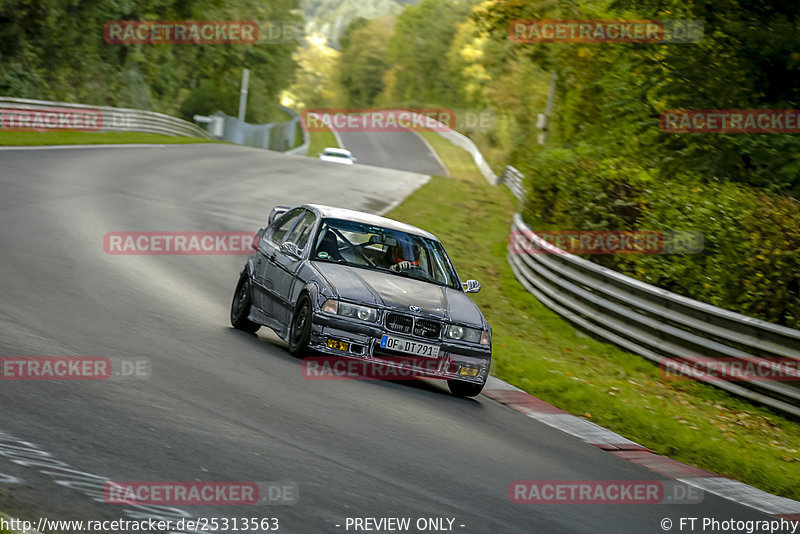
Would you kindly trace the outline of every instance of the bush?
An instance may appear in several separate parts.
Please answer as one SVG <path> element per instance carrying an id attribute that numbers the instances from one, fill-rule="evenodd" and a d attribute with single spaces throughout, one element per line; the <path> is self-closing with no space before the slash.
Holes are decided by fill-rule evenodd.
<path id="1" fill-rule="evenodd" d="M 747 315 L 796 328 L 800 326 L 800 203 L 794 199 L 768 194 L 754 188 L 720 180 L 706 181 L 682 174 L 667 180 L 654 178 L 650 171 L 635 164 L 607 156 L 594 147 L 580 146 L 574 149 L 551 149 L 542 151 L 533 163 L 524 168 L 530 193 L 523 206 L 523 217 L 534 230 L 627 230 L 688 231 L 702 233 L 705 247 L 700 254 L 674 254 L 648 255 L 630 254 L 585 256 L 590 260 L 665 289 Z"/>

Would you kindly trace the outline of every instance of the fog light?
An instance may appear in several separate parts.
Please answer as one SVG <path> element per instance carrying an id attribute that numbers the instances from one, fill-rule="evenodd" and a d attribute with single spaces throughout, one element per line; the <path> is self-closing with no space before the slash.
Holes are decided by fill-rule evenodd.
<path id="1" fill-rule="evenodd" d="M 340 341 L 335 339 L 327 338 L 327 346 L 330 348 L 335 350 L 348 351 L 350 344 L 346 342 Z"/>
<path id="2" fill-rule="evenodd" d="M 459 375 L 464 376 L 472 377 L 476 377 L 479 373 L 479 369 L 462 365 L 459 371 Z"/>

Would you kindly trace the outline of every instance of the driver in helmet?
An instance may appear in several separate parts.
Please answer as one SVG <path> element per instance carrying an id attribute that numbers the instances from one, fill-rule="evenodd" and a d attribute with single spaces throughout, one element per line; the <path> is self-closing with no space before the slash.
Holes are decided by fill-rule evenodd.
<path id="1" fill-rule="evenodd" d="M 390 246 L 388 251 L 390 263 L 390 269 L 397 271 L 405 271 L 415 267 L 419 268 L 419 256 L 417 247 L 410 243 L 398 242 L 396 245 Z"/>

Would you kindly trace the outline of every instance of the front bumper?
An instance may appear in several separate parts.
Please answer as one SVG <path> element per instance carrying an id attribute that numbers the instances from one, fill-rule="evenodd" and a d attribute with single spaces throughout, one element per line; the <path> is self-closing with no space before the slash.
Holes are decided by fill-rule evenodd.
<path id="1" fill-rule="evenodd" d="M 466 382 L 484 384 L 488 376 L 491 360 L 491 346 L 451 340 L 421 338 L 392 332 L 379 324 L 365 323 L 315 310 L 313 314 L 309 347 L 321 353 L 368 361 L 399 369 L 407 369 L 416 362 L 414 369 L 422 376 L 441 379 L 453 379 Z M 381 339 L 384 334 L 406 338 L 419 342 L 439 346 L 439 354 L 435 357 L 422 357 L 391 351 L 380 347 Z M 328 339 L 346 342 L 349 346 L 346 351 L 328 347 Z"/>

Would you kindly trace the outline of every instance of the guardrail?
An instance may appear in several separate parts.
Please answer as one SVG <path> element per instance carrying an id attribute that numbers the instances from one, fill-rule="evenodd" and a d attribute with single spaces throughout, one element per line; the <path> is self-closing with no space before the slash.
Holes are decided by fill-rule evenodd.
<path id="1" fill-rule="evenodd" d="M 281 105 L 281 109 L 292 116 L 292 121 L 301 128 L 303 142 L 302 144 L 294 148 L 285 151 L 286 154 L 303 155 L 307 155 L 310 145 L 310 136 L 303 123 L 299 114 L 290 108 Z"/>
<path id="2" fill-rule="evenodd" d="M 512 193 L 518 200 L 522 200 L 525 196 L 524 181 L 523 174 L 517 169 L 512 166 L 508 165 L 498 180 L 498 185 L 504 184 L 509 188 Z"/>
<path id="3" fill-rule="evenodd" d="M 438 134 L 452 143 L 460 147 L 469 152 L 473 160 L 480 171 L 490 184 L 497 184 L 497 177 L 480 151 L 474 143 L 466 136 L 454 130 L 447 128 L 442 128 L 435 131 Z"/>
<path id="4" fill-rule="evenodd" d="M 548 307 L 580 327 L 606 340 L 658 363 L 664 368 L 669 364 L 678 365 L 685 363 L 719 378 L 708 382 L 729 392 L 795 416 L 800 416 L 800 375 L 790 377 L 795 380 L 783 382 L 757 379 L 729 381 L 734 376 L 708 366 L 708 358 L 723 358 L 739 360 L 742 364 L 769 365 L 769 358 L 781 358 L 789 362 L 800 362 L 800 331 L 756 319 L 678 295 L 632 278 L 556 248 L 529 228 L 516 213 L 513 219 L 507 259 L 516 277 L 524 287 Z M 520 191 L 514 180 L 522 177 L 512 172 L 505 172 L 502 180 L 514 191 Z"/>
<path id="5" fill-rule="evenodd" d="M 307 132 L 303 131 L 303 144 L 294 148 L 290 148 L 294 143 L 297 128 L 301 125 L 300 116 L 293 110 L 281 105 L 279 109 L 290 117 L 289 121 L 258 124 L 251 124 L 219 111 L 207 118 L 211 120 L 219 120 L 221 124 L 221 132 L 214 137 L 233 143 L 257 148 L 266 149 L 292 154 L 304 154 L 308 151 L 309 141 Z"/>
<path id="6" fill-rule="evenodd" d="M 435 128 L 430 130 L 459 147 L 465 150 L 470 154 L 478 169 L 488 182 L 493 185 L 498 183 L 498 179 L 481 152 L 471 139 L 464 135 L 452 129 L 448 126 L 441 122 L 424 115 L 421 115 L 409 110 L 393 110 L 396 111 L 406 111 L 417 117 L 421 117 L 426 121 L 433 120 L 440 125 Z M 385 111 L 394 111 L 388 109 Z"/>
<path id="7" fill-rule="evenodd" d="M 0 97 L 0 109 L 7 110 L 14 110 L 19 115 L 20 113 L 52 110 L 51 113 L 44 113 L 42 117 L 42 129 L 49 130 L 65 129 L 60 121 L 64 114 L 57 115 L 56 111 L 79 111 L 99 113 L 102 118 L 92 131 L 109 132 L 135 132 L 159 134 L 173 136 L 184 136 L 202 138 L 211 138 L 208 132 L 194 124 L 180 119 L 156 112 L 132 109 L 78 104 L 6 97 Z"/>

